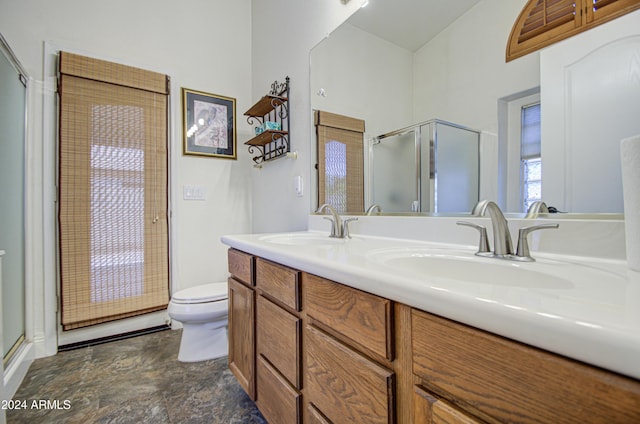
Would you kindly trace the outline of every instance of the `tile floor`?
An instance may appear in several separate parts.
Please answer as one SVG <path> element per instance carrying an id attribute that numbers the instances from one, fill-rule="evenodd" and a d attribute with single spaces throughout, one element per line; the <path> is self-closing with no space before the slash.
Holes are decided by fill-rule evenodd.
<path id="1" fill-rule="evenodd" d="M 154 423 L 188 424 L 211 423 L 266 423 L 253 403 L 246 395 L 228 369 L 226 357 L 198 363 L 179 363 L 177 359 L 181 330 L 167 330 L 145 335 L 59 353 L 54 356 L 35 360 L 13 399 L 24 404 L 27 409 L 7 411 L 7 423 L 49 424 L 60 423 Z"/>

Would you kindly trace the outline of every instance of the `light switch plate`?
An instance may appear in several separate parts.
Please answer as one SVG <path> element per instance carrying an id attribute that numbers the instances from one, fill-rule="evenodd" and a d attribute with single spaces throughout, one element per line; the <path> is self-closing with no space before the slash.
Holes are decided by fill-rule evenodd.
<path id="1" fill-rule="evenodd" d="M 296 194 L 299 198 L 303 196 L 303 181 L 302 176 L 295 176 L 294 179 L 294 190 Z"/>
<path id="2" fill-rule="evenodd" d="M 183 185 L 183 200 L 204 200 L 206 199 L 204 186 L 200 185 Z"/>

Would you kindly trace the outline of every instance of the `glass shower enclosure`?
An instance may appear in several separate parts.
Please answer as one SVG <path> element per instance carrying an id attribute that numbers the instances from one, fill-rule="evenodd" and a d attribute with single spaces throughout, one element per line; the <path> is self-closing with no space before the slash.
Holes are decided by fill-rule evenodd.
<path id="1" fill-rule="evenodd" d="M 479 199 L 479 162 L 480 132 L 463 126 L 439 120 L 431 120 L 378 136 L 372 140 L 369 151 L 370 171 L 370 190 L 371 204 L 378 204 L 385 213 L 424 212 L 439 213 L 470 212 Z"/>

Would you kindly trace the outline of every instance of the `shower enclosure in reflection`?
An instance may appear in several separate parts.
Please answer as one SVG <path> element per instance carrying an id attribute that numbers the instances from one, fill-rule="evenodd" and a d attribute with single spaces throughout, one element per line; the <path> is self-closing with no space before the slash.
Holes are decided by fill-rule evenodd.
<path id="1" fill-rule="evenodd" d="M 375 137 L 370 146 L 370 204 L 379 204 L 385 213 L 419 212 L 443 213 L 448 212 L 469 212 L 479 199 L 479 150 L 480 132 L 459 125 L 437 120 L 431 120 Z"/>

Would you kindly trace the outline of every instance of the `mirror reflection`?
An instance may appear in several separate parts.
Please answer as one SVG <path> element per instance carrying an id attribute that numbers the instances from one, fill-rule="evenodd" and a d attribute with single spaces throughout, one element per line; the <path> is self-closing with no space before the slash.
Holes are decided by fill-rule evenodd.
<path id="1" fill-rule="evenodd" d="M 582 151 L 617 150 L 620 138 L 640 133 L 638 120 L 625 119 L 624 126 L 612 121 L 606 147 L 587 141 L 580 141 L 594 147 L 585 148 L 574 142 L 570 149 L 565 145 L 566 128 L 542 128 L 548 114 L 562 115 L 567 126 L 584 128 L 583 121 L 564 110 L 551 110 L 567 104 L 567 98 L 541 107 L 541 76 L 547 66 L 538 51 L 508 63 L 504 59 L 506 42 L 512 26 L 526 1 L 511 0 L 442 2 L 431 0 L 375 0 L 357 12 L 311 51 L 311 108 L 364 120 L 363 210 L 346 211 L 350 213 L 362 212 L 374 204 L 383 203 L 376 190 L 381 181 L 405 189 L 409 183 L 400 183 L 400 169 L 406 174 L 413 174 L 416 153 L 408 154 L 397 152 L 388 173 L 376 165 L 376 144 L 388 134 L 396 134 L 425 122 L 440 121 L 479 131 L 478 199 L 495 199 L 506 212 L 522 214 L 533 201 L 542 200 L 561 211 L 616 214 L 622 212 L 619 166 L 619 158 L 612 157 L 597 164 L 599 178 L 589 171 L 589 182 L 595 178 L 606 182 L 606 192 L 616 194 L 600 203 L 600 195 L 588 188 L 579 187 L 580 181 L 587 180 L 586 170 L 595 167 L 579 159 Z M 383 212 L 391 213 L 417 211 L 446 212 L 434 209 L 431 200 L 438 192 L 431 178 L 424 178 L 425 170 L 420 169 L 409 191 L 414 192 L 416 184 L 433 191 L 426 196 L 421 190 L 413 201 L 404 195 L 402 208 L 381 205 Z M 624 108 L 638 111 L 637 83 Z M 464 199 L 447 212 L 470 212 Z M 572 161 L 581 165 L 571 167 L 583 174 L 570 174 L 565 168 Z M 419 34 L 417 28 L 436 28 L 431 34 Z M 553 91 L 570 92 L 567 87 L 554 87 Z M 586 105 L 584 98 L 590 94 L 585 90 L 579 102 Z M 447 189 L 447 195 L 458 191 Z M 593 72 L 589 65 L 584 72 Z"/>

